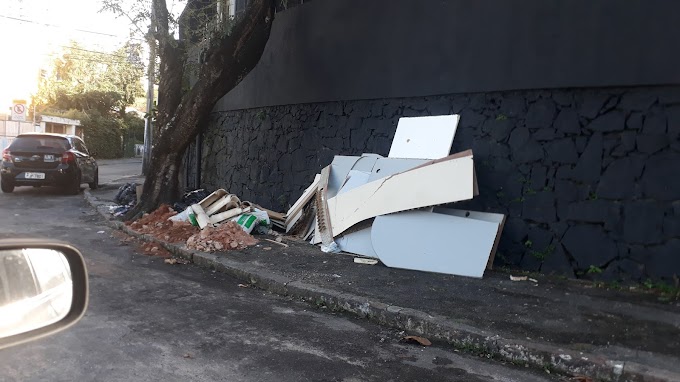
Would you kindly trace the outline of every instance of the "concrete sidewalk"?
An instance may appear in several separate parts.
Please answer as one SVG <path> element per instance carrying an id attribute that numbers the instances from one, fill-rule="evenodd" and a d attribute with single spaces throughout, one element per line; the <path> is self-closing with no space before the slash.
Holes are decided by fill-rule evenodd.
<path id="1" fill-rule="evenodd" d="M 265 290 L 301 299 L 332 309 L 348 311 L 377 322 L 440 341 L 445 341 L 462 350 L 571 375 L 584 375 L 608 381 L 680 381 L 680 301 L 660 302 L 656 295 L 596 288 L 590 283 L 539 276 L 536 283 L 529 281 L 511 282 L 508 272 L 488 271 L 483 280 L 388 268 L 382 265 L 360 265 L 353 262 L 352 255 L 326 254 L 305 242 L 286 238 L 287 248 L 261 240 L 259 245 L 245 250 L 211 254 L 189 251 L 185 247 L 160 243 L 176 255 L 191 259 L 194 263 L 228 273 Z M 107 217 L 105 205 L 110 204 L 116 188 L 111 187 L 86 193 L 87 200 Z M 146 235 L 138 235 L 119 222 L 111 221 L 113 225 L 145 240 L 157 240 Z"/>

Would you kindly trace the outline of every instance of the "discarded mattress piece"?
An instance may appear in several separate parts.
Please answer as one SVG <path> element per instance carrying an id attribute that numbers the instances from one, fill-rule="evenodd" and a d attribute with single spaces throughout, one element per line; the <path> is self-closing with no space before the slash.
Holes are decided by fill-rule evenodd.
<path id="1" fill-rule="evenodd" d="M 458 115 L 428 117 L 401 118 L 388 157 L 367 153 L 357 156 L 335 156 L 331 164 L 323 169 L 286 214 L 266 210 L 275 226 L 315 244 L 321 244 L 323 252 L 343 251 L 363 256 L 357 263 L 373 263 L 378 260 L 391 267 L 476 277 L 482 277 L 485 270 L 491 268 L 505 220 L 505 215 L 440 207 L 452 203 L 472 199 L 479 194 L 474 165 L 473 152 L 469 150 L 449 155 L 459 120 Z"/>

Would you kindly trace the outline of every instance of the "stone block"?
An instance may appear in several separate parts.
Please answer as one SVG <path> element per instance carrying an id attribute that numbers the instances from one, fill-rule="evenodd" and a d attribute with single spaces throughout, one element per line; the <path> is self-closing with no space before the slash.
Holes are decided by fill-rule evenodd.
<path id="1" fill-rule="evenodd" d="M 541 269 L 541 272 L 545 274 L 559 275 L 563 275 L 571 277 L 575 276 L 574 275 L 574 270 L 565 251 L 561 244 L 556 244 L 553 252 L 544 259 Z"/>
<path id="2" fill-rule="evenodd" d="M 636 161 L 634 157 L 625 157 L 614 161 L 607 167 L 599 181 L 596 191 L 598 198 L 607 199 L 630 199 L 633 195 L 636 177 L 639 176 L 639 170 L 642 167 L 640 162 Z"/>
<path id="3" fill-rule="evenodd" d="M 569 91 L 565 91 L 557 90 L 552 92 L 552 98 L 555 102 L 557 105 L 565 107 L 565 106 L 569 106 L 573 105 L 574 101 L 574 99 L 573 92 Z"/>
<path id="4" fill-rule="evenodd" d="M 662 229 L 663 225 L 664 211 L 656 201 L 639 201 L 626 204 L 624 208 L 623 233 L 626 241 L 630 243 L 649 244 L 659 243 L 662 239 Z"/>
<path id="5" fill-rule="evenodd" d="M 547 178 L 547 167 L 540 164 L 532 166 L 531 174 L 529 179 L 528 186 L 537 191 L 543 190 L 546 184 Z"/>
<path id="6" fill-rule="evenodd" d="M 663 233 L 666 238 L 680 238 L 680 215 L 668 215 L 664 217 L 663 224 Z M 680 257 L 680 252 L 679 255 Z"/>
<path id="7" fill-rule="evenodd" d="M 552 126 L 557 109 L 554 103 L 551 99 L 541 99 L 530 105 L 525 118 L 526 127 L 530 129 L 544 128 Z"/>
<path id="8" fill-rule="evenodd" d="M 513 156 L 514 160 L 518 163 L 529 163 L 544 160 L 544 155 L 543 146 L 534 140 L 530 139 L 516 151 L 513 151 Z"/>
<path id="9" fill-rule="evenodd" d="M 551 142 L 547 144 L 546 151 L 549 159 L 555 162 L 563 164 L 571 164 L 576 163 L 578 159 L 578 155 L 576 149 L 573 139 L 569 138 L 563 138 Z"/>
<path id="10" fill-rule="evenodd" d="M 523 203 L 522 217 L 529 220 L 541 223 L 549 223 L 555 221 L 556 219 L 555 198 L 552 192 L 542 191 L 535 194 L 523 196 L 525 199 Z"/>
<path id="11" fill-rule="evenodd" d="M 625 117 L 623 113 L 619 111 L 615 110 L 606 113 L 594 119 L 591 123 L 586 126 L 587 128 L 596 132 L 608 132 L 619 131 L 624 130 L 626 126 L 625 121 Z"/>
<path id="12" fill-rule="evenodd" d="M 658 95 L 660 103 L 668 105 L 673 104 L 680 104 L 680 87 L 676 86 L 663 88 L 655 89 Z"/>
<path id="13" fill-rule="evenodd" d="M 581 224 L 572 226 L 568 229 L 563 238 L 562 243 L 567 251 L 576 261 L 579 268 L 586 268 L 592 265 L 597 265 L 604 264 L 614 258 L 618 255 L 618 250 L 615 243 L 604 231 L 601 226 L 588 224 Z"/>
<path id="14" fill-rule="evenodd" d="M 509 117 L 523 117 L 526 113 L 526 100 L 524 96 L 518 92 L 516 93 L 512 93 L 502 99 L 500 110 L 503 114 Z"/>
<path id="15" fill-rule="evenodd" d="M 672 239 L 661 245 L 648 248 L 649 256 L 645 263 L 646 269 L 648 274 L 661 278 L 668 282 L 673 282 L 673 276 L 680 277 L 680 249 L 680 239 Z"/>
<path id="16" fill-rule="evenodd" d="M 642 135 L 637 135 L 637 149 L 642 153 L 648 154 L 652 154 L 657 152 L 668 146 L 670 142 L 666 134 L 646 134 Z"/>
<path id="17" fill-rule="evenodd" d="M 538 141 L 550 141 L 556 138 L 562 137 L 565 135 L 555 130 L 553 126 L 545 128 L 541 128 L 535 131 L 532 135 L 533 138 Z"/>
<path id="18" fill-rule="evenodd" d="M 635 149 L 637 133 L 633 131 L 625 131 L 620 133 L 620 144 L 613 149 L 612 154 L 614 156 L 623 156 L 629 153 Z"/>
<path id="19" fill-rule="evenodd" d="M 678 168 L 680 168 L 680 154 L 669 152 L 663 152 L 653 156 L 648 159 L 640 182 L 643 195 L 647 198 L 668 201 L 680 200 L 680 176 L 678 176 Z"/>
<path id="20" fill-rule="evenodd" d="M 680 139 L 680 105 L 676 106 L 673 106 L 666 109 L 667 119 L 667 126 L 669 139 L 676 141 Z"/>
<path id="21" fill-rule="evenodd" d="M 501 120 L 493 118 L 494 119 L 487 119 L 484 123 L 482 127 L 482 131 L 490 135 L 493 140 L 498 141 L 505 141 L 509 136 L 515 125 L 515 121 L 510 119 L 501 119 Z"/>
<path id="22" fill-rule="evenodd" d="M 598 223 L 603 223 L 620 219 L 620 204 L 616 202 L 601 200 L 589 200 L 576 202 L 569 205 L 565 219 L 577 222 Z"/>
<path id="23" fill-rule="evenodd" d="M 530 136 L 530 133 L 528 129 L 524 127 L 518 127 L 511 131 L 510 137 L 508 143 L 510 147 L 511 151 L 516 152 L 526 143 Z"/>
<path id="24" fill-rule="evenodd" d="M 638 112 L 632 112 L 628 117 L 626 121 L 626 129 L 633 130 L 637 131 L 638 132 L 642 129 L 643 123 L 643 117 L 642 113 Z"/>
<path id="25" fill-rule="evenodd" d="M 648 90 L 631 90 L 624 93 L 619 104 L 619 108 L 626 110 L 630 110 L 643 111 L 649 109 L 656 101 L 658 97 L 655 92 Z"/>
<path id="26" fill-rule="evenodd" d="M 567 134 L 580 134 L 580 125 L 577 112 L 573 109 L 570 108 L 561 110 L 557 116 L 553 125 L 556 131 L 561 132 Z"/>
<path id="27" fill-rule="evenodd" d="M 665 135 L 667 131 L 667 119 L 665 115 L 656 113 L 646 116 L 643 123 L 642 133 L 645 134 L 656 135 L 654 134 Z"/>
<path id="28" fill-rule="evenodd" d="M 605 94 L 599 93 L 583 93 L 580 95 L 582 98 L 579 108 L 579 115 L 584 117 L 588 119 L 592 119 L 596 117 L 600 112 L 605 103 L 609 97 Z"/>
<path id="29" fill-rule="evenodd" d="M 555 181 L 554 194 L 557 201 L 571 202 L 575 201 L 579 199 L 579 194 L 577 186 L 572 182 L 568 180 L 558 179 Z"/>
<path id="30" fill-rule="evenodd" d="M 580 157 L 572 172 L 572 179 L 586 183 L 595 183 L 601 175 L 602 161 L 603 137 L 601 133 L 594 133 L 591 137 L 583 153 Z"/>

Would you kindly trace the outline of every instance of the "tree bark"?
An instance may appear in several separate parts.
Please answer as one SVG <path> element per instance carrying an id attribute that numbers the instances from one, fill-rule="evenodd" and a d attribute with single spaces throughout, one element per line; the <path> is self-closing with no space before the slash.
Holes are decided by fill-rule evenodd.
<path id="1" fill-rule="evenodd" d="M 158 127 L 151 153 L 151 159 L 144 186 L 140 203 L 126 215 L 126 219 L 135 219 L 143 213 L 153 210 L 163 203 L 172 203 L 179 196 L 179 171 L 183 155 L 188 146 L 209 120 L 209 115 L 217 101 L 240 82 L 243 77 L 256 65 L 262 54 L 270 33 L 275 11 L 275 4 L 273 0 L 251 0 L 244 16 L 233 28 L 230 34 L 213 36 L 204 52 L 205 59 L 200 68 L 197 82 L 186 95 L 181 96 L 181 84 L 184 68 L 184 47 L 168 33 L 166 0 L 153 0 L 156 13 L 160 19 L 157 28 L 161 64 L 159 94 L 163 94 L 163 102 L 159 101 Z"/>

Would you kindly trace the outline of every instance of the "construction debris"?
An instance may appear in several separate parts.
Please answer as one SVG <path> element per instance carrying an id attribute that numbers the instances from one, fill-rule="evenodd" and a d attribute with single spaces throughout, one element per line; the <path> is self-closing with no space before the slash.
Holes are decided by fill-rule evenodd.
<path id="1" fill-rule="evenodd" d="M 323 169 L 286 214 L 267 211 L 275 227 L 281 228 L 315 244 L 320 244 L 323 252 L 345 251 L 382 261 L 386 266 L 476 277 L 482 277 L 485 269 L 491 269 L 506 216 L 500 214 L 441 208 L 437 206 L 472 199 L 479 194 L 474 166 L 473 154 L 471 150 L 449 155 L 459 120 L 458 114 L 432 117 L 400 118 L 388 158 L 373 153 L 356 156 L 336 156 L 330 165 Z"/>
<path id="2" fill-rule="evenodd" d="M 353 261 L 358 264 L 374 265 L 378 263 L 378 260 L 374 259 L 364 258 L 355 257 Z"/>
<path id="3" fill-rule="evenodd" d="M 235 249 L 242 249 L 256 244 L 257 240 L 242 229 L 239 225 L 231 220 L 216 227 L 207 227 L 194 235 L 187 239 L 186 244 L 187 248 L 207 252 L 221 251 Z"/>
<path id="4" fill-rule="evenodd" d="M 289 247 L 289 245 L 285 243 L 281 242 L 277 240 L 266 239 L 266 237 L 264 240 L 284 247 Z"/>

